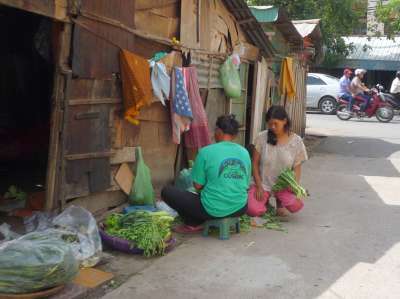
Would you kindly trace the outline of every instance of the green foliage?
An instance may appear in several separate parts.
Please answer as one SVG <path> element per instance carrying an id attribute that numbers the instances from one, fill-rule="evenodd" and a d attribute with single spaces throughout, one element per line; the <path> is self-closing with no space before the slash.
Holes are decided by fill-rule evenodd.
<path id="1" fill-rule="evenodd" d="M 107 233 L 113 236 L 119 237 L 129 241 L 135 246 L 143 250 L 146 257 L 152 256 L 163 255 L 166 247 L 165 241 L 171 236 L 171 225 L 174 220 L 168 213 L 162 211 L 158 212 L 135 211 L 124 215 L 118 214 L 112 214 L 107 217 L 105 221 L 106 229 Z"/>
<path id="2" fill-rule="evenodd" d="M 346 45 L 342 37 L 352 34 L 354 28 L 359 27 L 361 18 L 366 15 L 367 9 L 367 0 L 343 0 L 339 1 L 335 0 L 250 0 L 246 2 L 250 5 L 273 5 L 285 8 L 292 20 L 313 19 L 321 19 L 321 28 L 323 36 L 323 41 L 325 48 L 325 56 L 324 65 L 334 65 L 340 60 L 348 55 L 352 50 L 352 45 Z"/>
<path id="3" fill-rule="evenodd" d="M 395 35 L 400 33 L 400 0 L 390 0 L 385 4 L 379 3 L 377 8 L 376 15 L 378 21 L 384 24 L 386 33 L 389 38 L 391 38 Z"/>
<path id="4" fill-rule="evenodd" d="M 11 185 L 8 190 L 4 195 L 4 198 L 7 199 L 14 199 L 20 201 L 25 201 L 27 198 L 27 194 L 13 185 Z"/>
<path id="5" fill-rule="evenodd" d="M 298 198 L 304 198 L 308 195 L 307 194 L 306 190 L 300 185 L 298 183 L 295 177 L 294 171 L 288 168 L 287 168 L 279 175 L 277 180 L 275 184 L 272 188 L 272 192 L 277 192 L 282 191 L 289 188 L 296 196 Z"/>

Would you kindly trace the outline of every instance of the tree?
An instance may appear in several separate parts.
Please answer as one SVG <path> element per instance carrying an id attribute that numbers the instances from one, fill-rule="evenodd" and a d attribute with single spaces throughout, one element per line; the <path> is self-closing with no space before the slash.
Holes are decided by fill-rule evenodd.
<path id="1" fill-rule="evenodd" d="M 362 19 L 365 18 L 367 11 L 367 0 L 280 0 L 248 0 L 249 5 L 273 5 L 285 8 L 292 20 L 311 19 L 321 19 L 321 29 L 323 36 L 323 40 L 326 51 L 323 65 L 334 65 L 341 59 L 347 56 L 352 49 L 352 45 L 346 45 L 342 37 L 352 34 L 354 29 L 360 25 Z"/>
<path id="2" fill-rule="evenodd" d="M 400 0 L 391 0 L 384 4 L 381 0 L 378 6 L 376 12 L 376 16 L 378 21 L 384 24 L 385 28 L 385 32 L 390 39 L 395 35 L 400 33 Z"/>

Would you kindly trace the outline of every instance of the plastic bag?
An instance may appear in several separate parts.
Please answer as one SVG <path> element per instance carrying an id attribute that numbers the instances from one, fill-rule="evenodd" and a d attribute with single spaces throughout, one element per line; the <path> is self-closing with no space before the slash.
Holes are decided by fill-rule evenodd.
<path id="1" fill-rule="evenodd" d="M 177 217 L 178 215 L 178 214 L 175 210 L 170 207 L 163 201 L 157 201 L 156 204 L 156 208 L 160 211 L 164 211 L 171 215 L 173 217 Z"/>
<path id="2" fill-rule="evenodd" d="M 0 243 L 6 241 L 12 240 L 18 238 L 20 235 L 11 230 L 11 226 L 9 224 L 5 223 L 4 222 L 1 226 L 0 224 L 0 234 L 2 234 L 4 238 L 3 240 L 0 240 Z"/>
<path id="3" fill-rule="evenodd" d="M 219 73 L 220 71 L 220 79 L 226 95 L 229 97 L 234 98 L 239 98 L 241 95 L 241 84 L 239 72 L 232 60 L 231 56 L 226 59 L 226 60 L 220 68 Z"/>
<path id="4" fill-rule="evenodd" d="M 175 181 L 175 187 L 176 187 L 182 190 L 187 190 L 193 186 L 193 182 L 191 172 L 192 174 L 192 171 L 193 161 L 189 161 L 189 168 L 181 170 L 178 176 Z"/>
<path id="5" fill-rule="evenodd" d="M 68 232 L 77 239 L 76 242 L 70 242 L 74 254 L 83 267 L 92 267 L 96 265 L 100 259 L 100 257 L 102 250 L 102 245 L 98 227 L 96 221 L 90 212 L 80 207 L 70 206 L 59 215 L 53 219 L 53 226 L 58 229 Z"/>
<path id="6" fill-rule="evenodd" d="M 15 240 L 6 242 L 0 246 L 0 293 L 18 294 L 36 292 L 65 284 L 73 280 L 79 271 L 78 261 L 74 256 L 71 247 L 65 244 L 57 232 L 51 233 L 45 231 L 29 233 Z"/>
<path id="7" fill-rule="evenodd" d="M 53 227 L 52 221 L 54 217 L 54 214 L 49 212 L 43 212 L 35 211 L 31 217 L 26 217 L 24 218 L 24 222 L 25 230 L 27 233 L 35 231 L 42 231 L 49 228 Z"/>
<path id="8" fill-rule="evenodd" d="M 154 190 L 152 185 L 151 178 L 150 170 L 144 161 L 141 148 L 138 146 L 136 153 L 137 160 L 137 164 L 136 175 L 129 198 L 134 205 L 150 205 L 154 206 Z"/>

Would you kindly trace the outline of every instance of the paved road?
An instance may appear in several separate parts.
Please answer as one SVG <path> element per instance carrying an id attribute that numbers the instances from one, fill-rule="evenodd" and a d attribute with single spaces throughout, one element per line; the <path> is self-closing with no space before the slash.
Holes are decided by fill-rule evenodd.
<path id="1" fill-rule="evenodd" d="M 105 298 L 261 298 L 350 298 L 380 298 L 400 298 L 400 198 L 398 190 L 400 186 L 400 122 L 389 124 L 362 121 L 341 122 L 334 116 L 308 115 L 308 132 L 329 136 L 316 148 L 311 160 L 305 164 L 303 182 L 311 192 L 311 197 L 301 214 L 291 216 L 287 234 L 263 229 L 254 229 L 250 233 L 233 236 L 229 241 L 221 241 L 211 238 L 191 237 L 182 245 L 167 256 L 157 260 Z"/>

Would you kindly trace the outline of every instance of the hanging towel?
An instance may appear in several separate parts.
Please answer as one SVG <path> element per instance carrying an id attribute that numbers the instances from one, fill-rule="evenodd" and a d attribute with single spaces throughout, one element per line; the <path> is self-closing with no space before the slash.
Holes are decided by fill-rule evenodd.
<path id="1" fill-rule="evenodd" d="M 207 145 L 211 144 L 211 139 L 209 133 L 207 116 L 202 101 L 199 89 L 197 72 L 196 67 L 192 66 L 183 68 L 183 72 L 184 74 L 186 87 L 192 110 L 193 115 L 193 119 L 190 125 L 190 130 L 185 133 L 185 146 L 188 148 L 201 148 Z"/>
<path id="2" fill-rule="evenodd" d="M 286 57 L 282 62 L 279 88 L 282 96 L 286 94 L 288 100 L 293 100 L 296 94 L 296 90 L 295 85 L 293 71 L 293 59 L 288 57 Z"/>
<path id="3" fill-rule="evenodd" d="M 173 70 L 171 78 L 171 102 L 170 100 L 173 137 L 173 141 L 176 145 L 181 143 L 181 134 L 186 131 L 190 129 L 190 123 L 193 117 L 192 111 L 190 105 L 189 99 L 185 88 L 183 76 L 182 71 L 176 66 Z"/>
<path id="4" fill-rule="evenodd" d="M 138 116 L 141 108 L 151 104 L 152 96 L 150 77 L 150 68 L 147 60 L 126 50 L 121 50 L 120 55 L 120 64 L 122 81 L 124 109 L 125 109 L 124 115 L 126 120 L 135 125 L 139 124 Z"/>
<path id="5" fill-rule="evenodd" d="M 160 63 L 152 61 L 150 65 L 152 69 L 151 77 L 151 81 L 154 95 L 159 99 L 164 106 L 165 106 L 165 99 L 168 99 L 170 92 L 170 77 L 167 72 L 166 67 L 163 63 Z"/>

